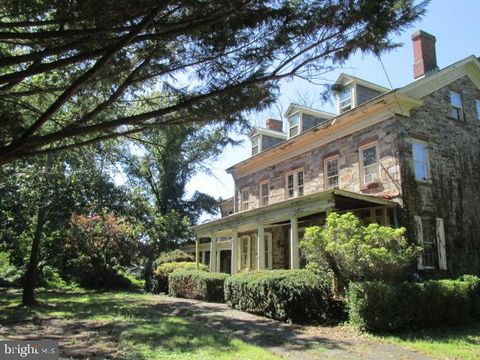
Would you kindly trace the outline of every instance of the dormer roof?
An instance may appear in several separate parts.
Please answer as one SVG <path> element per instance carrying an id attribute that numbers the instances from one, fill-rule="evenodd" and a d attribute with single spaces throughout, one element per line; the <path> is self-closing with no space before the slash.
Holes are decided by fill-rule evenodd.
<path id="1" fill-rule="evenodd" d="M 287 110 L 283 116 L 288 117 L 293 114 L 297 112 L 301 112 L 305 113 L 327 120 L 332 118 L 337 115 L 332 113 L 303 106 L 293 103 L 291 103 L 287 109 Z"/>
<path id="2" fill-rule="evenodd" d="M 354 82 L 355 83 L 363 86 L 380 92 L 383 93 L 390 91 L 390 89 L 384 87 L 376 84 L 357 77 L 345 73 L 341 73 L 334 84 L 339 85 L 345 86 L 349 84 Z"/>
<path id="3" fill-rule="evenodd" d="M 282 132 L 272 130 L 262 127 L 260 127 L 254 126 L 249 134 L 250 138 L 258 134 L 272 137 L 282 139 L 287 139 L 287 134 L 286 134 Z"/>

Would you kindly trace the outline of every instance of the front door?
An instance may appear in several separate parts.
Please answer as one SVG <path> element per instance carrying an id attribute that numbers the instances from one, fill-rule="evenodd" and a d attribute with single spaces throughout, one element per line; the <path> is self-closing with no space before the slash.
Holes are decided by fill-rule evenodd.
<path id="1" fill-rule="evenodd" d="M 224 273 L 231 274 L 231 250 L 224 250 L 220 251 L 220 272 Z"/>

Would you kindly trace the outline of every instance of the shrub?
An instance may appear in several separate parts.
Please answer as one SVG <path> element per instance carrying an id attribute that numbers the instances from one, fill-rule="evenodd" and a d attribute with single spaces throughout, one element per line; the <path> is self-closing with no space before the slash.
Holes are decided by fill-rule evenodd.
<path id="1" fill-rule="evenodd" d="M 224 302 L 224 282 L 230 275 L 219 273 L 210 273 L 202 271 L 178 270 L 171 273 L 168 278 L 169 287 L 168 288 L 168 292 L 171 296 L 188 298 L 216 302 Z"/>
<path id="2" fill-rule="evenodd" d="M 6 287 L 19 286 L 22 275 L 22 271 L 11 264 L 9 254 L 5 252 L 0 252 L 0 287 Z"/>
<path id="3" fill-rule="evenodd" d="M 426 328 L 442 325 L 452 325 L 461 324 L 472 319 L 480 319 L 480 279 L 474 276 L 465 276 L 456 280 L 432 280 L 421 283 L 413 283 L 405 282 L 395 285 L 391 285 L 380 282 L 371 282 L 351 283 L 348 291 L 347 300 L 349 311 L 350 322 L 364 330 L 371 331 L 385 331 Z"/>
<path id="4" fill-rule="evenodd" d="M 321 270 L 331 270 L 343 284 L 347 284 L 351 281 L 365 281 L 380 280 L 394 282 L 405 280 L 409 277 L 415 264 L 420 248 L 408 244 L 404 236 L 405 228 L 394 229 L 376 224 L 362 225 L 361 221 L 352 213 L 341 214 L 332 213 L 327 217 L 325 227 L 313 227 L 307 228 L 304 241 L 302 241 L 301 246 L 309 262 L 309 266 Z"/>
<path id="5" fill-rule="evenodd" d="M 196 263 L 192 262 L 173 262 L 169 263 L 165 263 L 157 267 L 156 271 L 155 269 L 154 283 L 152 287 L 152 292 L 155 293 L 168 292 L 168 278 L 169 274 L 176 270 L 196 270 Z M 204 264 L 200 264 L 199 271 L 208 271 L 208 267 Z"/>
<path id="6" fill-rule="evenodd" d="M 175 250 L 161 253 L 160 255 L 155 262 L 157 266 L 159 266 L 166 263 L 179 262 L 194 262 L 195 258 L 191 255 L 179 249 Z"/>
<path id="7" fill-rule="evenodd" d="M 269 271 L 256 271 L 238 274 L 230 277 L 225 281 L 225 299 L 229 306 L 237 309 L 262 315 L 267 317 L 284 321 L 305 323 L 316 322 L 330 322 L 343 320 L 344 316 L 342 303 L 333 299 L 331 288 L 331 279 L 327 277 L 322 277 L 308 270 L 271 270 Z"/>

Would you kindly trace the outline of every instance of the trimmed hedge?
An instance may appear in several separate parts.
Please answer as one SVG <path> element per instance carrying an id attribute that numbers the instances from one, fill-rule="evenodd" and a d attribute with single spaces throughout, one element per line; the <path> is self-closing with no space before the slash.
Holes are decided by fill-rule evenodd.
<path id="1" fill-rule="evenodd" d="M 155 271 L 153 282 L 152 291 L 154 293 L 168 292 L 168 277 L 173 271 L 180 270 L 196 270 L 196 262 L 171 262 L 159 265 Z M 200 263 L 200 271 L 208 271 L 208 266 Z"/>
<path id="2" fill-rule="evenodd" d="M 302 323 L 321 322 L 337 322 L 345 318 L 343 303 L 334 300 L 329 279 L 323 279 L 309 270 L 270 270 L 266 271 L 254 271 L 233 275 L 225 281 L 225 297 L 227 304 L 233 308 L 261 315 L 283 321 Z"/>
<path id="3" fill-rule="evenodd" d="M 230 275 L 219 273 L 211 273 L 199 271 L 178 270 L 171 273 L 168 278 L 169 285 L 168 290 L 169 296 L 188 298 L 216 302 L 224 302 L 224 282 Z"/>
<path id="4" fill-rule="evenodd" d="M 474 319 L 480 319 L 480 279 L 470 275 L 466 275 L 456 280 L 432 280 L 421 283 L 413 283 L 405 282 L 395 285 L 391 285 L 380 282 L 373 282 L 351 283 L 348 290 L 347 301 L 351 323 L 367 331 L 385 331 L 428 328 L 443 325 L 458 325 Z"/>

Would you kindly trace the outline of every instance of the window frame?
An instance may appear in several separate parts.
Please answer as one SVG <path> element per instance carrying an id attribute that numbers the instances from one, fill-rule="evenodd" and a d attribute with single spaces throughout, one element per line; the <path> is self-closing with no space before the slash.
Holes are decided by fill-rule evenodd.
<path id="1" fill-rule="evenodd" d="M 249 210 L 250 200 L 250 191 L 249 187 L 245 187 L 241 189 L 240 194 L 240 211 L 245 211 Z M 244 196 L 245 191 L 248 195 L 248 197 L 245 201 Z M 246 204 L 246 206 L 243 205 Z"/>
<path id="2" fill-rule="evenodd" d="M 257 134 L 251 137 L 251 155 L 253 156 L 258 154 L 261 152 L 261 148 L 262 136 L 261 134 Z M 253 140 L 254 138 L 258 138 L 257 146 L 256 144 L 254 147 L 253 143 Z M 257 148 L 257 152 L 255 154 L 253 148 Z"/>
<path id="3" fill-rule="evenodd" d="M 259 205 L 260 207 L 269 205 L 270 201 L 270 180 L 265 180 L 260 182 L 259 187 L 260 187 L 259 192 L 260 196 L 259 197 Z M 265 197 L 265 195 L 263 192 L 263 186 L 266 185 L 267 185 L 268 193 Z M 268 199 L 267 200 L 266 203 L 264 203 L 264 198 Z"/>
<path id="4" fill-rule="evenodd" d="M 352 109 L 353 109 L 353 86 L 349 85 L 344 90 L 339 92 L 338 95 L 338 114 L 341 114 Z M 347 93 L 347 92 L 351 93 L 349 98 L 350 102 L 346 105 L 342 106 L 342 102 L 343 102 L 347 101 L 345 100 L 342 101 L 341 95 Z M 349 106 L 347 109 L 347 105 Z"/>
<path id="5" fill-rule="evenodd" d="M 380 162 L 379 145 L 378 141 L 375 141 L 359 146 L 359 153 L 360 175 L 360 183 L 364 186 L 380 181 Z M 376 178 L 369 182 L 365 182 L 365 168 L 364 164 L 363 155 L 364 151 L 370 148 L 375 146 L 376 162 Z M 368 166 L 372 166 L 373 164 L 371 165 L 366 165 Z"/>
<path id="6" fill-rule="evenodd" d="M 411 139 L 412 162 L 412 166 L 414 175 L 416 181 L 421 182 L 429 182 L 431 179 L 430 165 L 428 149 L 428 143 L 424 141 L 417 139 L 413 138 L 415 139 Z M 422 145 L 423 147 L 425 158 L 424 164 L 425 166 L 426 177 L 425 179 L 421 179 L 417 177 L 416 170 L 416 162 L 420 162 L 419 160 L 415 160 L 415 158 L 414 145 Z"/>
<path id="7" fill-rule="evenodd" d="M 325 190 L 336 188 L 340 188 L 340 170 L 339 155 L 334 155 L 324 159 L 324 186 Z M 330 186 L 328 181 L 332 176 L 328 177 L 328 163 L 335 160 L 337 161 L 337 176 L 336 174 L 337 180 L 337 185 L 332 187 Z"/>
<path id="8" fill-rule="evenodd" d="M 475 101 L 477 114 L 477 119 L 480 123 L 480 99 L 476 99 Z"/>
<path id="9" fill-rule="evenodd" d="M 245 235 L 240 238 L 239 247 L 240 245 L 240 270 L 250 270 L 251 268 L 251 236 L 247 235 Z M 244 245 L 246 245 L 246 251 L 244 251 Z"/>
<path id="10" fill-rule="evenodd" d="M 305 195 L 305 175 L 304 168 L 300 168 L 290 171 L 285 174 L 285 197 L 287 200 Z M 293 195 L 289 197 L 289 191 L 290 189 L 288 180 L 289 176 L 293 176 Z M 299 176 L 297 175 L 302 172 L 302 185 L 298 185 L 298 180 Z M 300 195 L 299 190 L 300 186 L 301 186 L 302 190 Z"/>
<path id="11" fill-rule="evenodd" d="M 270 233 L 264 233 L 265 246 L 265 250 L 264 254 L 265 258 L 265 269 L 269 270 L 273 269 L 273 245 L 272 234 Z M 271 250 L 269 251 L 266 250 Z"/>
<path id="12" fill-rule="evenodd" d="M 302 113 L 300 112 L 295 112 L 295 113 L 289 116 L 288 119 L 288 138 L 291 138 L 300 135 L 302 131 Z M 298 117 L 298 121 L 296 125 L 294 126 L 291 125 L 291 118 L 293 117 L 296 116 Z M 297 133 L 294 135 L 291 134 L 291 129 L 296 127 L 297 129 Z"/>
<path id="13" fill-rule="evenodd" d="M 454 119 L 456 121 L 464 121 L 463 104 L 462 94 L 459 92 L 454 90 L 450 90 L 450 117 Z M 458 95 L 460 102 L 460 108 L 455 105 L 454 106 L 454 101 L 453 94 Z M 454 115 L 454 111 L 456 111 L 456 115 Z"/>

